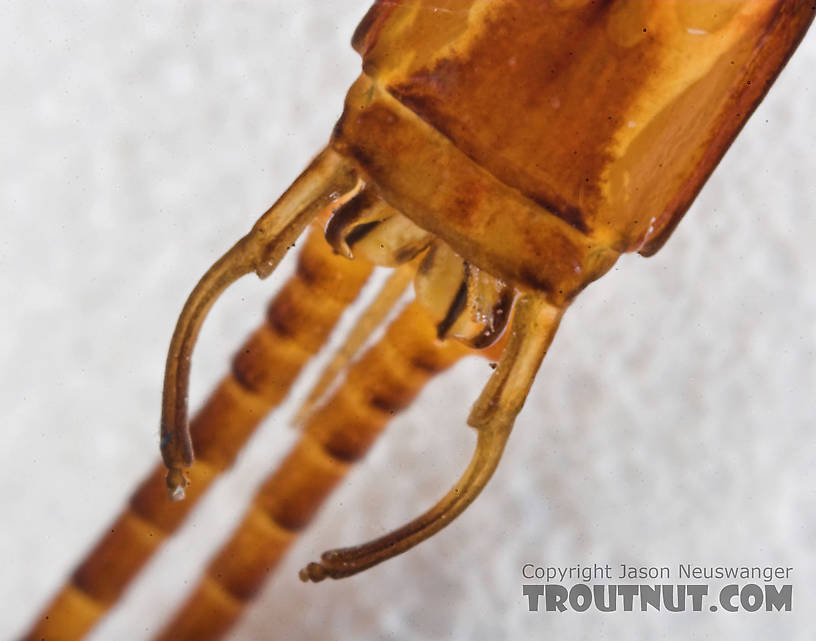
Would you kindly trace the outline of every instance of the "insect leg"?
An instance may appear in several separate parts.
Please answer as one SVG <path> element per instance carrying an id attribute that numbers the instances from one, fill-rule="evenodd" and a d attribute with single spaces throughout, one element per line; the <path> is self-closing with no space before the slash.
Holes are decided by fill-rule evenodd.
<path id="1" fill-rule="evenodd" d="M 320 581 L 326 578 L 340 578 L 352 575 L 406 551 L 439 531 L 465 510 L 488 482 L 499 461 L 516 416 L 521 408 L 537 371 L 554 335 L 561 317 L 562 309 L 552 306 L 540 296 L 529 294 L 521 297 L 517 303 L 511 327 L 511 334 L 496 369 L 472 410 L 468 421 L 478 432 L 476 450 L 466 471 L 457 483 L 442 500 L 421 516 L 389 534 L 359 546 L 332 550 L 323 554 L 320 563 L 311 563 L 301 570 L 300 576 L 303 581 Z"/>
<path id="2" fill-rule="evenodd" d="M 360 184 L 355 172 L 348 162 L 331 149 L 325 149 L 271 208 L 257 222 L 249 233 L 241 239 L 207 271 L 190 295 L 180 315 L 170 344 L 165 375 L 161 424 L 161 447 L 163 459 L 168 470 L 166 482 L 172 499 L 182 500 L 187 482 L 183 470 L 192 466 L 194 456 L 187 418 L 187 403 L 192 351 L 205 316 L 214 302 L 229 285 L 242 276 L 254 270 L 262 279 L 271 273 L 308 224 L 322 211 L 343 197 L 348 197 Z"/>
<path id="3" fill-rule="evenodd" d="M 190 473 L 194 481 L 185 502 L 167 501 L 163 464 L 159 462 L 133 493 L 126 508 L 113 521 L 73 573 L 70 579 L 40 614 L 24 637 L 25 641 L 75 641 L 83 637 L 117 600 L 130 582 L 167 537 L 176 530 L 216 478 L 231 465 L 240 450 L 267 413 L 283 400 L 303 367 L 325 342 L 341 315 L 356 298 L 367 280 L 373 267 L 364 260 L 350 261 L 335 254 L 323 237 L 322 225 L 315 221 L 298 256 L 295 274 L 285 283 L 269 305 L 267 319 L 238 350 L 233 360 L 232 371 L 224 377 L 191 421 L 191 433 L 198 455 Z"/>
<path id="4" fill-rule="evenodd" d="M 383 337 L 350 366 L 342 384 L 309 418 L 300 439 L 277 469 L 262 485 L 240 524 L 210 563 L 195 590 L 158 637 L 163 641 L 212 641 L 221 637 L 237 619 L 301 530 L 307 526 L 327 496 L 352 468 L 352 464 L 363 456 L 398 410 L 407 407 L 430 379 L 471 351 L 456 341 L 436 341 L 436 328 L 421 305 L 414 302 L 405 307 L 387 329 Z"/>

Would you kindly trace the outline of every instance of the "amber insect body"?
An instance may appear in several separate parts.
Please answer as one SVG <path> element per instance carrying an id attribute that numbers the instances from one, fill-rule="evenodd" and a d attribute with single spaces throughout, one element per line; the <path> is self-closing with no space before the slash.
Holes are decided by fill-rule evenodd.
<path id="1" fill-rule="evenodd" d="M 417 300 L 404 310 L 379 343 L 350 365 L 366 331 L 336 362 L 345 375 L 341 386 L 304 414 L 304 438 L 260 491 L 238 532 L 213 561 L 201 585 L 161 638 L 215 638 L 225 631 L 352 461 L 363 455 L 394 411 L 406 406 L 429 377 L 475 348 L 498 356 L 498 365 L 467 419 L 479 437 L 468 469 L 447 495 L 426 513 L 390 534 L 360 546 L 331 551 L 301 571 L 304 581 L 349 576 L 406 550 L 448 525 L 481 492 L 497 465 L 515 419 L 567 306 L 582 289 L 605 273 L 623 252 L 655 253 L 666 240 L 814 18 L 812 6 L 791 2 L 492 2 L 456 0 L 436 3 L 391 0 L 375 3 L 352 39 L 363 60 L 363 73 L 351 89 L 329 145 L 273 207 L 203 278 L 184 307 L 168 355 L 162 414 L 162 450 L 170 495 L 189 504 L 230 461 L 263 413 L 279 402 L 310 353 L 317 351 L 342 310 L 355 297 L 374 263 L 398 268 L 400 276 L 372 306 L 364 323 L 373 326 L 413 276 Z M 232 372 L 188 428 L 186 400 L 192 349 L 206 312 L 223 289 L 247 272 L 268 276 L 301 233 L 327 209 L 326 243 L 312 230 L 294 279 L 271 305 L 268 320 L 236 358 Z M 180 522 L 186 510 L 160 501 L 161 473 L 158 469 L 134 496 L 117 529 L 79 569 L 52 609 L 63 616 L 75 610 L 72 632 L 60 635 L 52 619 L 40 625 L 56 638 L 77 638 L 116 597 L 154 547 L 143 542 L 144 522 L 170 533 Z M 136 547 L 143 546 L 125 562 L 115 559 L 123 544 Z M 334 301 L 325 308 L 308 300 L 317 292 Z"/>

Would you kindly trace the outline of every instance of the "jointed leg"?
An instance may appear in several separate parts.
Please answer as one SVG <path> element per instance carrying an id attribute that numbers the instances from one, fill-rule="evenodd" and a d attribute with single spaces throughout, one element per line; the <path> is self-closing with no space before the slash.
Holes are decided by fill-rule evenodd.
<path id="1" fill-rule="evenodd" d="M 511 326 L 511 335 L 502 355 L 497 368 L 471 412 L 469 423 L 479 431 L 476 449 L 468 468 L 458 482 L 441 501 L 421 516 L 402 527 L 384 536 L 362 545 L 329 551 L 323 554 L 320 563 L 311 563 L 299 573 L 303 581 L 319 581 L 328 577 L 336 579 L 352 575 L 399 554 L 428 538 L 446 526 L 472 502 L 490 479 L 499 461 L 516 416 L 521 408 L 537 371 L 558 326 L 562 310 L 549 305 L 543 298 L 531 294 L 520 297 Z"/>
<path id="2" fill-rule="evenodd" d="M 436 328 L 420 305 L 414 302 L 407 306 L 389 326 L 384 335 L 357 361 L 350 365 L 342 384 L 309 418 L 297 443 L 278 468 L 260 488 L 242 521 L 211 562 L 195 590 L 159 636 L 162 641 L 212 641 L 221 637 L 237 619 L 301 530 L 307 526 L 327 496 L 352 467 L 352 463 L 362 457 L 397 411 L 407 406 L 430 379 L 471 351 L 456 342 L 435 340 Z"/>
<path id="3" fill-rule="evenodd" d="M 192 466 L 194 458 L 187 417 L 187 401 L 192 351 L 205 316 L 214 302 L 229 285 L 242 276 L 254 270 L 262 279 L 271 273 L 305 228 L 322 210 L 348 196 L 359 186 L 358 178 L 350 164 L 331 149 L 325 149 L 312 163 L 275 204 L 258 220 L 253 229 L 212 266 L 193 290 L 184 306 L 172 338 L 167 360 L 162 404 L 161 435 L 162 456 L 168 469 L 167 482 L 171 498 L 178 500 L 184 498 L 184 489 L 187 484 L 183 470 Z"/>
<path id="4" fill-rule="evenodd" d="M 190 471 L 194 483 L 185 502 L 168 502 L 165 481 L 166 468 L 159 462 L 131 497 L 129 502 L 78 566 L 68 582 L 39 615 L 23 638 L 28 641 L 78 641 L 104 615 L 163 541 L 178 528 L 214 480 L 231 465 L 240 450 L 267 413 L 282 401 L 305 364 L 322 346 L 341 315 L 356 298 L 369 276 L 372 265 L 360 260 L 350 261 L 334 253 L 323 237 L 323 225 L 316 222 L 305 238 L 297 262 L 295 274 L 284 284 L 269 306 L 266 320 L 235 353 L 230 374 L 226 375 L 191 421 L 191 434 L 198 456 Z"/>

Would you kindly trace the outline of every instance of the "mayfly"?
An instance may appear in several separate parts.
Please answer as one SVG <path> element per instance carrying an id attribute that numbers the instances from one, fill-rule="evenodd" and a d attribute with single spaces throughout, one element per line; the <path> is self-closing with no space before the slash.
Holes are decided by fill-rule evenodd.
<path id="1" fill-rule="evenodd" d="M 363 317 L 362 326 L 331 366 L 328 382 L 342 374 L 338 387 L 317 386 L 316 404 L 303 411 L 303 439 L 263 486 L 235 534 L 210 564 L 203 580 L 160 638 L 215 638 L 226 631 L 327 495 L 373 442 L 393 414 L 407 406 L 429 379 L 473 351 L 485 351 L 497 366 L 467 420 L 478 431 L 476 450 L 464 475 L 438 504 L 400 529 L 364 545 L 330 551 L 301 571 L 304 581 L 347 577 L 404 552 L 451 523 L 477 496 L 497 466 L 509 433 L 566 308 L 584 287 L 607 272 L 624 252 L 653 253 L 661 247 L 806 31 L 815 11 L 811 4 L 795 2 L 497 2 L 477 1 L 377 2 L 353 37 L 365 71 L 349 90 L 345 109 L 328 145 L 286 193 L 204 276 L 183 310 L 168 356 L 160 442 L 167 471 L 157 468 L 33 630 L 29 638 L 78 639 L 120 595 L 125 586 L 216 477 L 229 466 L 262 416 L 282 400 L 307 359 L 321 347 L 343 310 L 355 299 L 375 264 L 394 268 L 394 273 Z M 272 303 L 266 321 L 238 353 L 230 373 L 188 428 L 186 401 L 192 349 L 206 311 L 226 286 L 247 273 L 269 276 L 290 247 L 311 225 L 295 274 Z M 353 361 L 367 337 L 412 280 L 416 294 L 373 346 Z M 165 483 L 172 497 L 183 503 L 165 502 Z"/>

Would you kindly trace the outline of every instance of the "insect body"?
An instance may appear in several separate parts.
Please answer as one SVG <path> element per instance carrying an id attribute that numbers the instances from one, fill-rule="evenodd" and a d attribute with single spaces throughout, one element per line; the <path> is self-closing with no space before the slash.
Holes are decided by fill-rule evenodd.
<path id="1" fill-rule="evenodd" d="M 270 211 L 202 279 L 182 312 L 168 358 L 162 421 L 162 449 L 172 497 L 200 491 L 231 461 L 217 432 L 223 419 L 244 415 L 235 444 L 287 388 L 304 359 L 279 348 L 285 338 L 316 351 L 335 318 L 309 333 L 321 312 L 303 299 L 310 287 L 327 296 L 339 273 L 359 287 L 365 268 L 340 265 L 341 256 L 414 272 L 417 302 L 407 307 L 383 341 L 347 372 L 344 385 L 306 420 L 305 438 L 260 493 L 235 538 L 221 551 L 188 606 L 166 630 L 166 638 L 213 638 L 228 628 L 264 576 L 351 462 L 363 454 L 391 412 L 405 406 L 428 377 L 466 353 L 454 340 L 499 354 L 498 366 L 467 420 L 478 433 L 477 451 L 462 478 L 436 506 L 399 530 L 361 546 L 328 552 L 301 572 L 303 580 L 347 577 L 404 551 L 446 526 L 471 503 L 490 477 L 565 308 L 585 286 L 608 270 L 622 252 L 654 253 L 666 239 L 807 28 L 814 15 L 811 6 L 781 2 L 710 3 L 452 2 L 380 2 L 370 11 L 353 40 L 363 57 L 363 74 L 349 92 L 345 110 L 329 145 Z M 333 209 L 324 234 L 339 258 L 313 247 L 302 259 L 299 284 L 271 307 L 268 325 L 250 340 L 227 381 L 188 434 L 186 396 L 192 348 L 204 316 L 217 295 L 235 279 L 253 270 L 262 277 L 272 272 L 289 246 L 326 208 Z M 143 546 L 135 561 L 102 571 L 91 558 L 74 576 L 75 592 L 66 592 L 58 606 L 69 610 L 89 596 L 99 611 L 112 601 L 153 546 Z M 145 522 L 171 532 L 184 513 L 157 501 L 161 475 L 157 472 L 140 490 L 119 525 L 116 544 L 138 541 Z M 109 562 L 117 546 L 102 544 L 95 557 Z M 356 290 L 337 298 L 337 313 Z M 193 444 L 204 457 L 194 465 Z"/>

